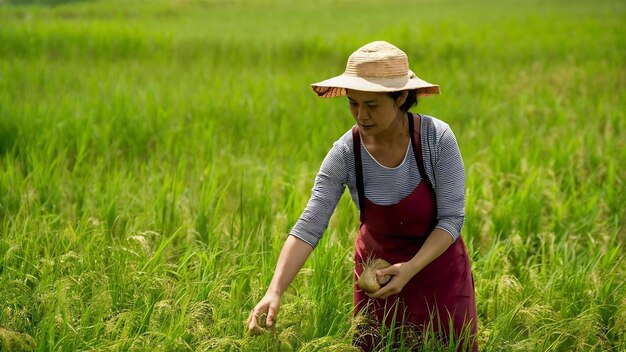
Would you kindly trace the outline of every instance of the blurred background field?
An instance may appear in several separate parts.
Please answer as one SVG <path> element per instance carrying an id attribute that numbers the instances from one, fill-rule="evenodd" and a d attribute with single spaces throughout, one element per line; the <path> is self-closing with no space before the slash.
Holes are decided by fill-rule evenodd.
<path id="1" fill-rule="evenodd" d="M 622 1 L 284 1 L 0 1 L 0 350 L 80 350 L 343 351 L 351 347 L 352 249 L 358 220 L 354 205 L 345 193 L 322 241 L 284 297 L 276 328 L 261 337 L 247 337 L 243 321 L 268 287 L 281 244 L 307 202 L 317 169 L 329 148 L 353 123 L 345 99 L 318 99 L 308 85 L 342 72 L 348 55 L 367 42 L 386 39 L 408 53 L 412 69 L 425 80 L 441 84 L 443 95 L 421 100 L 415 110 L 449 122 L 459 142 L 467 172 L 466 223 L 462 234 L 471 253 L 476 287 L 481 351 L 626 351 L 626 300 L 624 248 L 626 229 L 626 3 Z"/>

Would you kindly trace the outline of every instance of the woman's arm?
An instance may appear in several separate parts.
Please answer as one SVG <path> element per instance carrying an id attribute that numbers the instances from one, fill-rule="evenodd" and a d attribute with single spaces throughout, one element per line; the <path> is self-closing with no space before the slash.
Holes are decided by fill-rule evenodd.
<path id="1" fill-rule="evenodd" d="M 409 262 L 397 263 L 385 269 L 377 270 L 377 276 L 381 278 L 387 275 L 393 276 L 389 283 L 373 294 L 369 295 L 370 297 L 383 299 L 395 294 L 398 294 L 411 278 L 444 252 L 454 242 L 449 233 L 439 228 L 435 228 L 428 237 L 423 245 L 417 253 Z"/>
<path id="2" fill-rule="evenodd" d="M 261 332 L 263 323 L 269 327 L 273 325 L 276 316 L 279 310 L 281 296 L 299 271 L 312 251 L 313 247 L 297 237 L 289 235 L 281 251 L 271 283 L 265 295 L 255 307 L 248 318 L 247 322 L 250 333 L 254 335 Z M 265 322 L 259 320 L 262 314 L 266 314 Z"/>
<path id="3" fill-rule="evenodd" d="M 331 149 L 324 160 L 317 175 L 310 199 L 300 218 L 292 229 L 281 251 L 271 283 L 265 295 L 252 311 L 247 321 L 248 328 L 251 334 L 261 333 L 263 325 L 272 326 L 280 305 L 280 299 L 283 293 L 295 277 L 318 242 L 327 226 L 330 218 L 343 193 L 347 178 L 346 163 L 343 155 L 345 151 L 344 143 L 336 142 Z M 259 321 L 264 314 L 263 320 Z"/>

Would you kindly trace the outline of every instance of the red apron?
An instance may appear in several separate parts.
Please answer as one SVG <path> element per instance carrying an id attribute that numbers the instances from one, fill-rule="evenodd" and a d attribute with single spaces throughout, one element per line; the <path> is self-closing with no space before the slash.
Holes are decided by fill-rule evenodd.
<path id="1" fill-rule="evenodd" d="M 354 311 L 355 315 L 361 311 L 375 322 L 366 334 L 355 337 L 355 344 L 365 350 L 377 349 L 376 344 L 381 343 L 376 326 L 380 327 L 380 322 L 385 322 L 386 327 L 410 326 L 414 337 L 419 341 L 419 337 L 423 331 L 433 330 L 443 341 L 450 341 L 451 335 L 450 324 L 453 324 L 454 341 L 458 340 L 463 333 L 472 337 L 463 339 L 459 350 L 468 350 L 477 351 L 477 344 L 474 337 L 477 329 L 473 280 L 467 250 L 460 236 L 443 254 L 434 260 L 412 278 L 398 295 L 391 296 L 386 299 L 374 299 L 367 297 L 364 291 L 354 284 Z M 421 117 L 417 119 L 417 129 L 413 128 L 413 118 L 409 113 L 409 131 L 414 152 L 422 180 L 411 194 L 396 204 L 387 206 L 376 205 L 364 196 L 359 130 L 353 127 L 353 134 L 355 157 L 355 166 L 360 206 L 361 224 L 355 247 L 355 281 L 362 271 L 362 263 L 371 257 L 384 259 L 392 264 L 410 261 L 421 247 L 437 223 L 436 195 L 424 169 L 420 133 Z"/>

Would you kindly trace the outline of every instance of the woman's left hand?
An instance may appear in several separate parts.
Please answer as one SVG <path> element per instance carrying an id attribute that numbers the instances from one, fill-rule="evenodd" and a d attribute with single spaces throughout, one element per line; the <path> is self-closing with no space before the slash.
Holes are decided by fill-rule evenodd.
<path id="1" fill-rule="evenodd" d="M 376 274 L 379 279 L 386 275 L 390 275 L 391 279 L 384 287 L 372 294 L 367 294 L 371 298 L 377 298 L 384 299 L 392 295 L 398 294 L 408 282 L 416 273 L 416 272 L 409 262 L 404 262 L 400 263 L 397 263 L 384 269 L 377 270 Z"/>

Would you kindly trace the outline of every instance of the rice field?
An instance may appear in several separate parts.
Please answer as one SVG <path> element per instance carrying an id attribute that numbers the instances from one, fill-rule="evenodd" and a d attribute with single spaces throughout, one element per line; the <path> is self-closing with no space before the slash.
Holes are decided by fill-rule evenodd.
<path id="1" fill-rule="evenodd" d="M 308 200 L 316 172 L 332 143 L 353 125 L 346 99 L 319 100 L 308 85 L 343 72 L 348 54 L 369 41 L 386 39 L 408 53 L 412 69 L 423 79 L 441 84 L 443 95 L 421 100 L 414 110 L 449 122 L 457 137 L 467 170 L 466 221 L 462 234 L 470 252 L 475 281 L 481 351 L 626 351 L 626 183 L 626 4 L 622 1 L 243 1 L 0 1 L 0 351 L 347 351 L 352 348 L 352 253 L 359 217 L 347 193 L 342 197 L 323 239 L 283 297 L 275 328 L 258 337 L 248 336 L 243 322 L 268 287 L 280 248 Z M 428 350 L 446 350 L 445 346 L 431 346 Z"/>

